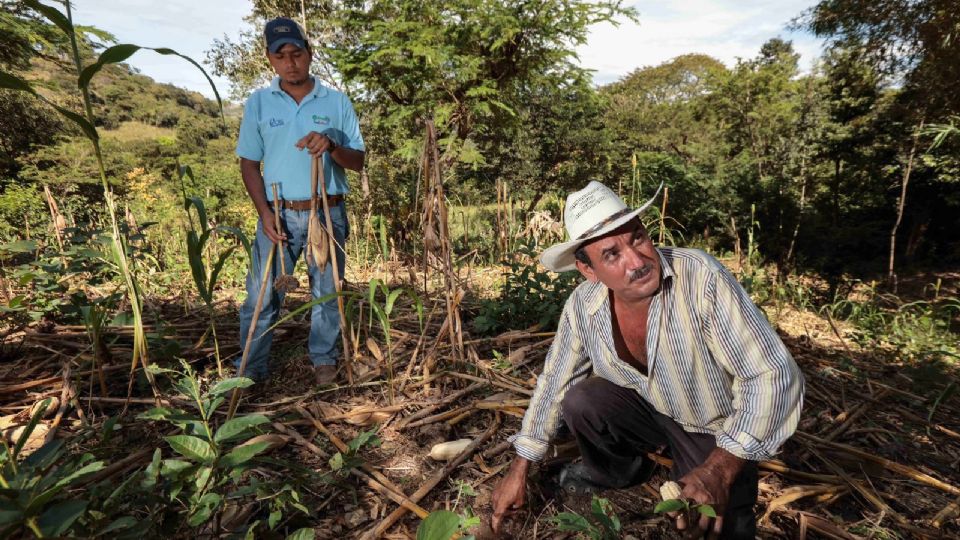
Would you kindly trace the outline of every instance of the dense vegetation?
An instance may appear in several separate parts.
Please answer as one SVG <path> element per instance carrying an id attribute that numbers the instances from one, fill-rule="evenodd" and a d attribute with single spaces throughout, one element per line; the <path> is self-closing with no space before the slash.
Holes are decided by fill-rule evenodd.
<path id="1" fill-rule="evenodd" d="M 896 297 L 902 282 L 922 271 L 943 275 L 960 264 L 960 96 L 954 88 L 960 80 L 960 12 L 946 0 L 821 1 L 795 23 L 827 39 L 828 47 L 811 72 L 801 72 L 792 44 L 774 36 L 753 56 L 729 66 L 703 54 L 690 54 L 632 72 L 613 84 L 596 87 L 572 53 L 596 23 L 641 16 L 619 1 L 387 0 L 307 3 L 267 0 L 255 2 L 248 21 L 255 30 L 276 14 L 303 14 L 317 46 L 314 70 L 325 83 L 346 90 L 357 106 L 368 149 L 366 171 L 351 178 L 351 279 L 372 266 L 397 278 L 397 267 L 418 268 L 425 259 L 422 228 L 424 128 L 430 118 L 437 126 L 455 260 L 461 265 L 498 267 L 504 278 L 471 285 L 463 305 L 476 335 L 532 328 L 549 331 L 578 276 L 546 274 L 534 261 L 541 246 L 557 239 L 563 196 L 593 177 L 615 187 L 630 204 L 642 202 L 663 182 L 670 196 L 649 213 L 652 235 L 669 243 L 701 247 L 728 259 L 756 301 L 779 312 L 786 303 L 852 324 L 856 342 L 918 369 L 956 361 L 959 300 L 941 292 L 942 281 L 923 275 L 910 303 Z M 229 392 L 249 383 L 242 379 L 204 379 L 221 364 L 219 345 L 207 360 L 207 372 L 177 363 L 183 343 L 172 338 L 163 311 L 179 301 L 183 311 L 203 312 L 204 332 L 193 349 L 216 337 L 217 317 L 234 318 L 233 305 L 218 313 L 218 300 L 237 300 L 247 265 L 243 248 L 256 216 L 243 188 L 233 151 L 242 99 L 270 77 L 258 30 L 213 42 L 206 65 L 233 81 L 225 107 L 196 93 L 154 82 L 120 61 L 96 62 L 117 52 L 114 38 L 102 29 L 74 26 L 35 0 L 0 0 L 0 329 L 4 340 L 58 324 L 82 326 L 93 347 L 91 373 L 110 361 L 105 328 L 134 326 L 133 361 L 147 367 L 148 356 L 165 361 L 130 378 L 128 394 L 157 392 L 157 376 L 180 398 L 140 414 L 137 435 L 163 432 L 176 457 L 156 451 L 124 486 L 99 485 L 87 477 L 108 466 L 101 456 L 115 429 L 111 422 L 20 460 L 21 442 L 0 450 L 2 478 L 15 478 L 29 511 L 0 522 L 0 531 L 87 535 L 218 534 L 224 529 L 295 531 L 310 525 L 301 501 L 303 485 L 337 483 L 358 463 L 354 454 L 378 440 L 365 431 L 330 460 L 329 474 L 262 456 L 273 440 L 267 417 L 253 413 L 220 423 L 215 414 Z M 368 294 L 350 293 L 381 325 L 393 393 L 391 310 L 403 290 L 371 279 Z M 228 523 L 228 513 L 255 506 L 261 521 Z M 1 359 L 17 359 L 17 348 L 2 340 Z M 84 487 L 90 494 L 83 504 L 64 495 Z M 85 86 L 81 73 L 90 65 L 101 66 Z M 276 472 L 252 481 L 258 465 Z M 411 293 L 420 326 L 424 308 Z M 494 349 L 498 365 L 514 362 Z M 143 311 L 153 328 L 144 335 Z"/>

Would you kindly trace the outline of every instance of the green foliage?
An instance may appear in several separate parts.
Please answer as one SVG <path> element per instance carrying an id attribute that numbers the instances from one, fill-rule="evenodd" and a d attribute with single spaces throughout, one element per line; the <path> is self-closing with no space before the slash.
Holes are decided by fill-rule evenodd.
<path id="1" fill-rule="evenodd" d="M 215 413 L 231 390 L 252 386 L 253 381 L 246 378 L 223 379 L 205 389 L 189 365 L 183 362 L 183 372 L 152 368 L 155 374 L 168 373 L 178 377 L 173 385 L 190 405 L 190 410 L 176 407 L 156 407 L 141 414 L 138 419 L 165 423 L 177 429 L 179 434 L 163 437 L 175 457 L 164 459 L 162 450 L 158 448 L 141 481 L 141 488 L 162 493 L 169 507 L 160 521 L 175 519 L 179 508 L 183 507 L 187 526 L 199 529 L 212 522 L 218 522 L 228 508 L 237 508 L 246 501 L 260 500 L 270 503 L 271 517 L 266 526 L 272 531 L 280 524 L 282 516 L 297 513 L 309 515 L 309 511 L 302 503 L 298 484 L 307 480 L 297 467 L 279 460 L 265 457 L 264 453 L 275 446 L 277 442 L 261 436 L 268 434 L 269 421 L 265 416 L 257 414 L 237 416 L 217 426 Z M 262 478 L 254 471 L 264 464 L 287 471 L 276 477 Z M 325 477 L 314 477 L 311 481 L 329 482 Z"/>
<path id="2" fill-rule="evenodd" d="M 840 298 L 822 307 L 821 311 L 836 319 L 848 321 L 857 327 L 853 339 L 863 346 L 882 349 L 892 349 L 900 359 L 918 362 L 956 361 L 960 356 L 960 345 L 953 325 L 956 317 L 960 316 L 960 298 L 936 296 L 933 300 L 922 300 L 903 302 L 894 295 L 877 291 L 875 286 L 870 286 L 860 299 Z"/>
<path id="3" fill-rule="evenodd" d="M 716 511 L 711 505 L 694 503 L 687 499 L 669 499 L 659 502 L 654 509 L 654 513 L 660 513 L 683 512 L 687 513 L 696 512 L 705 516 L 713 518 L 717 517 Z"/>
<path id="4" fill-rule="evenodd" d="M 41 403 L 11 450 L 5 439 L 0 454 L 0 518 L 0 537 L 11 537 L 18 531 L 30 531 L 37 537 L 58 537 L 65 534 L 86 511 L 89 501 L 71 497 L 67 490 L 77 485 L 86 477 L 102 469 L 105 463 L 96 460 L 88 453 L 78 457 L 66 455 L 64 440 L 56 440 L 49 442 L 25 458 L 20 454 L 51 401 L 46 399 Z"/>
<path id="5" fill-rule="evenodd" d="M 345 476 L 353 469 L 361 465 L 363 461 L 359 456 L 360 450 L 366 447 L 377 447 L 382 443 L 377 434 L 377 429 L 362 432 L 348 443 L 348 448 L 346 452 L 337 452 L 329 459 L 328 464 L 333 472 L 341 476 Z"/>
<path id="6" fill-rule="evenodd" d="M 473 321 L 473 327 L 479 333 L 489 335 L 508 329 L 525 328 L 536 325 L 541 331 L 550 331 L 556 328 L 566 300 L 581 279 L 577 272 L 554 274 L 543 270 L 538 264 L 531 249 L 525 247 L 510 264 L 498 297 L 482 301 L 477 315 Z"/>
<path id="7" fill-rule="evenodd" d="M 621 536 L 621 523 L 608 500 L 594 496 L 591 505 L 591 514 L 589 519 L 574 512 L 563 512 L 548 520 L 554 524 L 558 531 L 578 533 L 592 540 L 618 540 Z"/>
<path id="8" fill-rule="evenodd" d="M 430 513 L 417 527 L 416 540 L 451 540 L 455 535 L 462 540 L 474 540 L 475 536 L 458 534 L 480 524 L 480 519 L 468 511 L 463 516 L 449 510 L 439 510 Z"/>

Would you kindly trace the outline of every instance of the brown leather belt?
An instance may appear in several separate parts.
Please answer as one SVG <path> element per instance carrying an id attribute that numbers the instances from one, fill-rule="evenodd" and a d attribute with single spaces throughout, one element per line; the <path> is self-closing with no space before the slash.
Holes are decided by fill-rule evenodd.
<path id="1" fill-rule="evenodd" d="M 288 209 L 300 211 L 306 211 L 310 210 L 310 200 L 298 200 L 294 201 L 282 199 L 281 202 L 281 206 Z M 328 195 L 327 199 L 330 206 L 338 205 L 343 199 L 343 195 Z M 322 202 L 318 198 L 317 208 L 322 208 Z"/>

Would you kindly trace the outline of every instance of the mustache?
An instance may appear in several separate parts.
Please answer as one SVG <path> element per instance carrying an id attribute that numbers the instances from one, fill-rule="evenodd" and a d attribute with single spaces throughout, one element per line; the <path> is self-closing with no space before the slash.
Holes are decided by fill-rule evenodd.
<path id="1" fill-rule="evenodd" d="M 627 277 L 628 277 L 629 283 L 632 283 L 647 276 L 652 270 L 652 265 L 648 263 L 641 267 L 630 271 Z"/>

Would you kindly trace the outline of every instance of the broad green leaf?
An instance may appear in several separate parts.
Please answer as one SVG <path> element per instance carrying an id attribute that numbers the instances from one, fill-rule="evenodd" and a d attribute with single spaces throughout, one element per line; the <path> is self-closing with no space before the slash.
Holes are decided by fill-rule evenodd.
<path id="1" fill-rule="evenodd" d="M 214 442 L 219 443 L 230 440 L 243 434 L 248 430 L 256 426 L 269 422 L 269 420 L 265 415 L 254 414 L 231 419 L 224 423 L 216 432 L 214 436 Z"/>
<path id="2" fill-rule="evenodd" d="M 183 471 L 194 466 L 192 463 L 185 461 L 173 459 L 163 460 L 160 470 L 160 475 L 165 478 L 171 478 L 176 476 Z"/>
<path id="3" fill-rule="evenodd" d="M 245 534 L 244 540 L 255 540 L 255 535 L 256 529 L 260 522 L 261 521 L 257 520 L 250 524 Z"/>
<path id="4" fill-rule="evenodd" d="M 92 141 L 98 141 L 99 136 L 94 126 L 82 116 L 74 112 L 64 108 L 48 100 L 34 90 L 31 85 L 21 78 L 6 72 L 0 70 L 0 88 L 22 91 L 33 95 L 55 109 L 61 114 L 79 126 L 86 136 Z"/>
<path id="5" fill-rule="evenodd" d="M 37 0 L 24 0 L 25 4 L 32 9 L 42 14 L 64 32 L 65 36 L 71 38 L 75 31 L 73 26 L 64 13 L 53 7 L 41 3 Z"/>
<path id="6" fill-rule="evenodd" d="M 339 471 L 343 468 L 344 464 L 344 459 L 342 453 L 338 452 L 328 460 L 329 467 L 334 471 Z"/>
<path id="7" fill-rule="evenodd" d="M 132 527 L 138 523 L 137 519 L 131 516 L 124 516 L 118 519 L 117 519 L 99 531 L 97 535 L 100 536 L 106 535 L 107 533 Z"/>
<path id="8" fill-rule="evenodd" d="M 223 467 L 228 468 L 236 466 L 244 463 L 268 449 L 271 445 L 269 441 L 264 441 L 236 448 L 221 459 L 220 463 Z"/>
<path id="9" fill-rule="evenodd" d="M 713 518 L 717 518 L 717 514 L 714 508 L 711 505 L 701 504 L 696 506 L 696 510 L 703 515 Z"/>
<path id="10" fill-rule="evenodd" d="M 669 499 L 660 502 L 655 506 L 654 511 L 656 513 L 665 513 L 678 511 L 687 508 L 686 502 L 680 499 Z"/>
<path id="11" fill-rule="evenodd" d="M 405 292 L 405 289 L 400 288 L 390 293 L 387 298 L 384 308 L 385 313 L 389 316 L 392 312 L 395 302 L 399 296 Z"/>
<path id="12" fill-rule="evenodd" d="M 313 529 L 307 528 L 301 528 L 291 534 L 287 536 L 285 540 L 313 540 L 315 537 L 315 533 Z"/>
<path id="13" fill-rule="evenodd" d="M 180 57 L 194 65 L 202 73 L 209 83 L 214 93 L 219 106 L 221 117 L 223 117 L 223 103 L 215 84 L 201 65 L 189 57 L 168 48 L 157 48 L 143 47 L 132 44 L 119 44 L 105 49 L 100 55 L 96 63 L 86 67 L 81 73 L 78 79 L 78 86 L 82 89 L 87 88 L 92 77 L 98 73 L 105 65 L 124 61 L 141 49 L 151 50 L 162 55 L 172 55 Z"/>
<path id="14" fill-rule="evenodd" d="M 201 492 L 206 486 L 209 481 L 211 475 L 213 471 L 212 467 L 199 467 L 196 472 L 193 480 L 197 492 Z"/>
<path id="15" fill-rule="evenodd" d="M 188 521 L 188 525 L 195 527 L 209 520 L 213 513 L 222 501 L 222 497 L 216 493 L 207 493 L 201 498 L 195 511 Z"/>
<path id="16" fill-rule="evenodd" d="M 202 199 L 198 197 L 188 197 L 184 204 L 186 210 L 189 211 L 189 207 L 193 206 L 197 213 L 200 226 L 202 230 L 207 230 L 207 224 L 209 223 L 204 204 Z M 192 171 L 190 177 L 193 181 Z"/>
<path id="17" fill-rule="evenodd" d="M 30 253 L 36 251 L 38 247 L 37 242 L 33 240 L 18 240 L 0 245 L 0 252 L 17 253 Z"/>
<path id="18" fill-rule="evenodd" d="M 238 228 L 224 225 L 219 225 L 215 230 L 221 233 L 226 233 L 231 235 L 238 239 L 244 247 L 249 260 L 251 254 L 251 246 L 250 241 L 243 231 Z"/>
<path id="19" fill-rule="evenodd" d="M 431 512 L 420 524 L 417 529 L 416 540 L 450 540 L 455 533 L 459 530 L 460 518 L 456 513 L 444 510 Z"/>
<path id="20" fill-rule="evenodd" d="M 151 488 L 158 483 L 161 467 L 161 462 L 162 452 L 160 448 L 156 448 L 152 458 L 152 460 L 145 470 L 145 475 L 141 485 L 146 488 Z"/>
<path id="21" fill-rule="evenodd" d="M 34 452 L 24 460 L 24 465 L 34 469 L 42 471 L 57 460 L 65 443 L 62 439 L 56 439 L 46 444 Z"/>
<path id="22" fill-rule="evenodd" d="M 223 251 L 218 258 L 212 268 L 208 282 L 208 288 L 206 292 L 205 299 L 209 299 L 208 303 L 212 304 L 213 297 L 220 273 L 229 256 L 234 252 L 237 247 L 236 244 Z"/>
<path id="23" fill-rule="evenodd" d="M 555 517 L 548 520 L 555 523 L 559 531 L 574 531 L 576 532 L 592 530 L 592 525 L 582 516 L 578 514 L 569 512 L 562 512 Z"/>
<path id="24" fill-rule="evenodd" d="M 54 487 L 66 487 L 74 481 L 92 473 L 99 471 L 104 468 L 104 462 L 100 461 L 96 461 L 86 465 L 70 474 L 57 482 Z"/>
<path id="25" fill-rule="evenodd" d="M 235 377 L 223 380 L 219 382 L 210 389 L 209 393 L 213 395 L 219 395 L 224 394 L 236 388 L 246 388 L 251 386 L 255 383 L 252 379 L 245 377 Z"/>
<path id="26" fill-rule="evenodd" d="M 176 452 L 188 458 L 199 462 L 206 463 L 214 459 L 215 454 L 209 443 L 198 437 L 187 435 L 175 435 L 164 438 Z"/>
<path id="27" fill-rule="evenodd" d="M 17 510 L 5 510 L 0 510 L 0 526 L 4 526 L 11 523 L 18 522 L 23 518 L 21 511 Z"/>
<path id="28" fill-rule="evenodd" d="M 16 460 L 20 452 L 39 422 L 45 412 L 51 401 L 51 398 L 46 398 L 41 402 L 17 441 L 13 450 L 12 455 L 13 459 Z"/>
<path id="29" fill-rule="evenodd" d="M 68 500 L 56 504 L 50 507 L 39 516 L 38 523 L 39 529 L 43 532 L 45 537 L 59 537 L 68 530 L 72 525 L 85 511 L 89 501 L 79 500 Z"/>
<path id="30" fill-rule="evenodd" d="M 282 512 L 279 510 L 275 510 L 270 512 L 267 522 L 268 526 L 270 530 L 276 529 L 275 528 L 282 518 Z"/>

